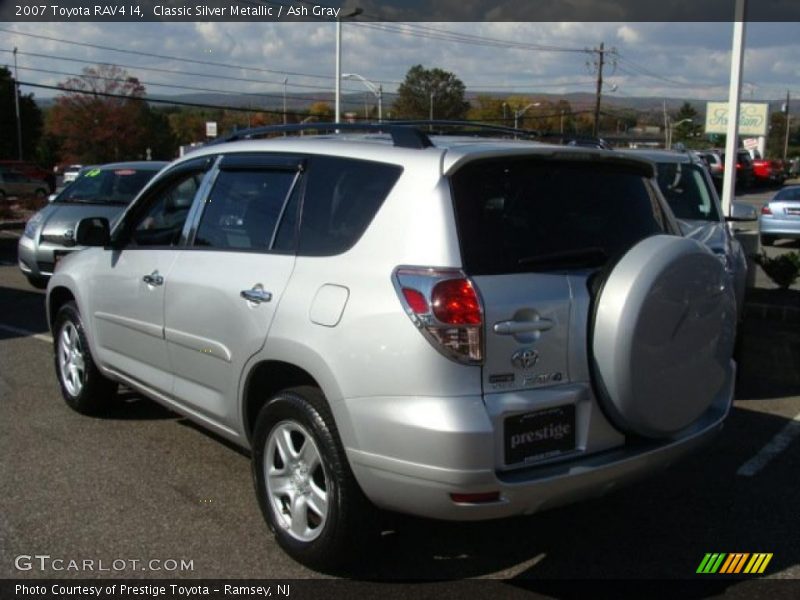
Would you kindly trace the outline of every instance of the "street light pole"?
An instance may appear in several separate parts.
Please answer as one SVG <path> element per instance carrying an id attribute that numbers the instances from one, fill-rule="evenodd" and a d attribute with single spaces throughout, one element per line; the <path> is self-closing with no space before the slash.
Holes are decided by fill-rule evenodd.
<path id="1" fill-rule="evenodd" d="M 514 116 L 514 128 L 516 129 L 520 128 L 518 126 L 519 119 L 525 112 L 531 108 L 540 106 L 542 104 L 539 102 L 529 104 L 523 108 L 515 111 Z"/>
<path id="2" fill-rule="evenodd" d="M 377 100 L 378 116 L 378 121 L 382 123 L 382 84 L 377 86 L 373 83 L 359 74 L 353 73 L 346 73 L 342 75 L 342 79 L 356 79 L 362 82 L 369 91 L 373 93 Z"/>
<path id="3" fill-rule="evenodd" d="M 336 22 L 336 39 L 335 82 L 335 122 L 339 123 L 341 119 L 341 51 L 342 19 L 351 18 L 360 14 L 364 11 L 360 8 L 356 8 L 348 13 L 337 17 Z"/>
<path id="4" fill-rule="evenodd" d="M 14 47 L 13 51 L 14 61 L 14 71 L 15 69 L 14 78 L 14 87 L 15 107 L 17 131 L 18 151 L 18 159 L 23 160 L 22 143 L 21 119 L 19 103 L 19 84 L 17 66 L 17 47 Z"/>

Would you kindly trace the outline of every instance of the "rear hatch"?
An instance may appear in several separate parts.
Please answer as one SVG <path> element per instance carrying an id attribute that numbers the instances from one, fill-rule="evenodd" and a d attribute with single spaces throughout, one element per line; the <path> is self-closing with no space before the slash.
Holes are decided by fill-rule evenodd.
<path id="1" fill-rule="evenodd" d="M 604 155 L 556 153 L 545 156 L 492 157 L 464 164 L 450 176 L 464 273 L 476 288 L 483 307 L 483 341 L 482 380 L 485 405 L 495 428 L 496 468 L 501 471 L 603 450 L 625 443 L 626 436 L 671 438 L 692 425 L 729 388 L 735 307 L 720 261 L 701 243 L 668 233 L 678 233 L 653 184 L 651 164 Z"/>
<path id="2" fill-rule="evenodd" d="M 535 156 L 492 158 L 464 164 L 451 178 L 464 270 L 478 288 L 484 306 L 486 330 L 483 381 L 485 392 L 524 390 L 585 380 L 586 369 L 573 366 L 586 363 L 586 337 L 571 335 L 574 331 L 586 332 L 589 311 L 587 280 L 590 274 L 621 256 L 640 239 L 665 231 L 665 217 L 650 186 L 651 166 L 637 161 L 601 161 L 566 155 L 546 158 Z"/>

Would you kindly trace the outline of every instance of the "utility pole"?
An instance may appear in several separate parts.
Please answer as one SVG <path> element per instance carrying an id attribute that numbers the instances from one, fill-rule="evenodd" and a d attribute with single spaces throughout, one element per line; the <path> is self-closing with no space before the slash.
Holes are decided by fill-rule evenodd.
<path id="1" fill-rule="evenodd" d="M 787 89 L 786 101 L 785 114 L 785 139 L 783 156 L 783 160 L 786 161 L 788 153 L 788 148 L 790 125 L 790 93 Z"/>
<path id="2" fill-rule="evenodd" d="M 592 50 L 598 55 L 597 64 L 597 77 L 596 100 L 594 116 L 593 137 L 599 137 L 599 124 L 603 77 L 603 68 L 605 60 L 605 55 L 604 42 L 601 42 L 599 49 Z"/>
<path id="3" fill-rule="evenodd" d="M 13 50 L 14 62 L 14 87 L 15 107 L 17 131 L 18 153 L 18 159 L 23 161 L 22 142 L 21 119 L 19 103 L 19 83 L 17 65 L 17 54 L 18 50 L 15 46 Z"/>
<path id="4" fill-rule="evenodd" d="M 287 76 L 283 81 L 283 124 L 286 125 L 287 123 L 287 96 L 286 98 L 288 78 Z"/>

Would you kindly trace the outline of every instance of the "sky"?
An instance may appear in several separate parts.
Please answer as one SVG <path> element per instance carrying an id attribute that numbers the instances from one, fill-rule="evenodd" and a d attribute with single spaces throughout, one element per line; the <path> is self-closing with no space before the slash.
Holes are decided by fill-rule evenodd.
<path id="1" fill-rule="evenodd" d="M 732 36 L 732 23 L 520 23 L 498 22 L 468 23 L 343 23 L 343 73 L 356 73 L 384 87 L 386 104 L 410 67 L 416 64 L 453 71 L 466 85 L 468 92 L 492 91 L 516 94 L 595 92 L 594 55 L 580 51 L 603 43 L 618 52 L 607 56 L 604 93 L 609 97 L 643 96 L 716 100 L 727 100 Z M 199 88 L 237 93 L 283 94 L 284 79 L 290 106 L 293 93 L 331 93 L 334 76 L 335 23 L 329 22 L 236 23 L 231 22 L 51 23 L 0 23 L 0 64 L 13 65 L 12 48 L 18 47 L 19 81 L 53 85 L 95 62 L 119 64 L 143 82 L 152 95 L 170 95 L 200 91 L 184 88 Z M 776 100 L 785 97 L 787 89 L 800 99 L 800 23 L 747 23 L 743 100 Z M 38 97 L 51 97 L 54 91 L 22 87 Z M 358 81 L 346 81 L 344 90 L 366 91 Z M 224 63 L 226 67 L 182 61 L 175 58 Z M 121 51 L 66 43 L 55 39 L 110 47 Z M 164 57 L 144 56 L 136 52 L 158 54 Z M 462 42 L 451 41 L 455 33 Z"/>

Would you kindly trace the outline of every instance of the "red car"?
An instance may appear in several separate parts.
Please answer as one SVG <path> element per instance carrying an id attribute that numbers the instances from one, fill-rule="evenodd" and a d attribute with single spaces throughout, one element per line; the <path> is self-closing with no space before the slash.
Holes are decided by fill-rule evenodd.
<path id="1" fill-rule="evenodd" d="M 760 158 L 753 159 L 753 171 L 754 183 L 758 185 L 782 185 L 786 177 L 784 168 L 783 161 L 777 160 L 772 160 Z"/>
<path id="2" fill-rule="evenodd" d="M 55 188 L 55 177 L 52 172 L 28 161 L 12 160 L 0 160 L 0 171 L 13 171 L 21 174 L 31 179 L 42 180 L 46 182 L 49 188 L 49 192 L 53 192 Z"/>

